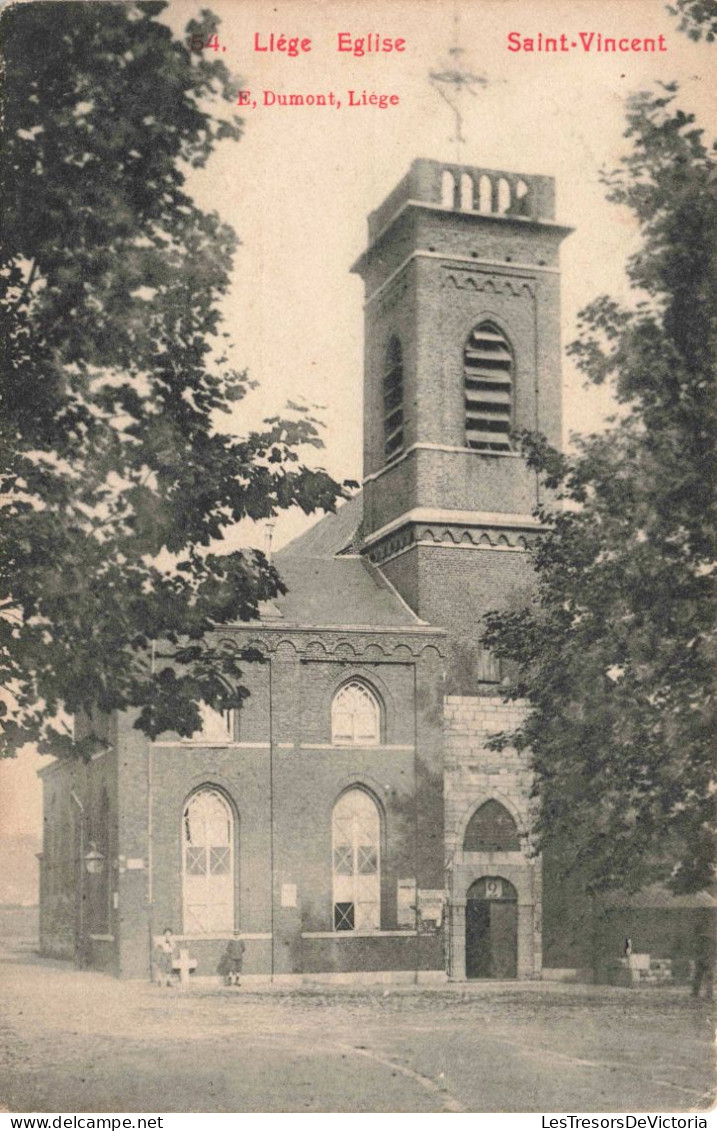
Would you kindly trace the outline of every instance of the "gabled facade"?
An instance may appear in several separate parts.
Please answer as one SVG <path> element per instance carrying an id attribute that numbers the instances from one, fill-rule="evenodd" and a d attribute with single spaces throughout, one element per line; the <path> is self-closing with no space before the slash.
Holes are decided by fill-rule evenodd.
<path id="1" fill-rule="evenodd" d="M 520 707 L 506 705 L 498 693 L 503 674 L 479 645 L 479 619 L 485 611 L 525 601 L 531 586 L 530 544 L 536 533 L 537 481 L 513 446 L 512 431 L 536 428 L 560 442 L 558 247 L 567 230 L 553 222 L 553 181 L 420 160 L 369 220 L 369 245 L 355 267 L 366 283 L 364 492 L 276 556 L 288 593 L 267 607 L 259 623 L 226 627 L 218 635 L 228 648 L 254 644 L 265 660 L 245 667 L 250 695 L 240 713 L 221 716 L 207 711 L 202 734 L 187 743 L 170 734 L 149 744 L 126 715 L 109 721 L 109 751 L 86 767 L 52 766 L 45 774 L 45 842 L 42 866 L 42 946 L 127 977 L 147 977 L 153 940 L 169 925 L 196 962 L 196 975 L 214 976 L 227 941 L 237 931 L 245 941 L 245 976 L 357 978 L 536 977 L 541 971 L 541 865 L 529 854 L 530 780 L 526 764 L 514 753 L 489 751 L 488 736 L 515 724 Z M 95 851 L 94 873 L 86 872 L 87 855 Z"/>

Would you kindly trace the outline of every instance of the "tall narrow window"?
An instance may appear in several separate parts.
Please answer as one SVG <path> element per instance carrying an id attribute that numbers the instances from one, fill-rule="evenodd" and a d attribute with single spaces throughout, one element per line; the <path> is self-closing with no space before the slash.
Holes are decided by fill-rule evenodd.
<path id="1" fill-rule="evenodd" d="M 332 706 L 332 743 L 336 745 L 378 745 L 380 741 L 380 709 L 378 701 L 369 688 L 362 681 L 355 680 L 343 685 L 335 695 Z"/>
<path id="2" fill-rule="evenodd" d="M 390 340 L 386 353 L 383 382 L 384 440 L 384 453 L 387 460 L 395 458 L 402 450 L 404 441 L 403 426 L 403 373 L 402 352 L 399 340 L 394 337 Z"/>
<path id="3" fill-rule="evenodd" d="M 479 450 L 510 451 L 510 438 L 514 369 L 512 353 L 505 336 L 493 323 L 484 322 L 472 331 L 464 350 L 464 369 L 466 420 L 466 442 L 468 447 Z"/>
<path id="4" fill-rule="evenodd" d="M 184 809 L 182 825 L 183 867 L 184 931 L 189 934 L 213 934 L 231 932 L 234 928 L 234 819 L 228 803 L 218 790 L 206 786 L 193 794 Z"/>
<path id="5" fill-rule="evenodd" d="M 380 929 L 380 819 L 377 805 L 370 795 L 360 788 L 352 788 L 342 795 L 334 807 L 332 823 L 334 925 L 335 931 L 376 930 Z"/>

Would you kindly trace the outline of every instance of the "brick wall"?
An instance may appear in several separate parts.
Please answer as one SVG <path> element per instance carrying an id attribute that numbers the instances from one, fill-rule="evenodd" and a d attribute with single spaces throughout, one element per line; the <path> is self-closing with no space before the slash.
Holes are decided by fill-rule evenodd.
<path id="1" fill-rule="evenodd" d="M 117 873 L 118 817 L 117 764 L 114 731 L 108 729 L 106 736 L 110 745 L 106 752 L 99 752 L 89 763 L 57 762 L 43 770 L 43 846 L 40 871 L 40 950 L 45 954 L 75 959 L 81 964 L 95 964 L 114 971 L 116 966 L 114 897 Z M 102 870 L 94 875 L 87 872 L 85 858 L 91 848 L 102 855 Z M 77 729 L 81 737 L 83 724 L 80 720 Z M 101 950 L 101 960 L 94 960 Z"/>
<path id="2" fill-rule="evenodd" d="M 490 693 L 490 688 L 479 687 L 486 677 L 480 640 L 482 615 L 494 609 L 521 608 L 528 599 L 533 585 L 533 570 L 530 553 L 512 549 L 465 547 L 449 544 L 417 545 L 382 566 L 382 570 L 421 618 L 431 624 L 440 625 L 448 631 L 446 686 L 448 694 L 470 694 Z"/>
<path id="3" fill-rule="evenodd" d="M 439 932 L 417 933 L 397 923 L 397 881 L 411 876 L 422 890 L 444 887 L 442 732 L 442 660 L 439 635 L 421 629 L 416 633 L 274 633 L 267 629 L 255 643 L 266 650 L 267 662 L 245 665 L 245 680 L 251 694 L 240 714 L 237 742 L 226 746 L 209 746 L 167 735 L 151 746 L 124 716 L 119 742 L 120 820 L 120 873 L 118 878 L 119 972 L 123 977 L 145 977 L 149 970 L 150 939 L 168 926 L 183 937 L 181 815 L 188 796 L 202 784 L 220 788 L 234 810 L 236 839 L 236 927 L 245 938 L 245 973 L 281 976 L 315 972 L 349 973 L 356 970 L 442 970 L 443 942 Z M 344 790 L 355 784 L 365 788 L 376 800 L 382 817 L 381 931 L 369 938 L 336 939 L 333 930 L 331 821 L 333 805 Z M 382 705 L 383 725 L 379 746 L 335 746 L 331 740 L 331 702 L 338 687 L 355 676 L 372 685 Z M 191 938 L 182 943 L 198 961 L 198 975 L 215 975 L 227 938 Z M 296 886 L 296 907 L 281 905 L 284 886 Z M 246 643 L 246 634 L 237 629 L 236 642 Z"/>
<path id="4" fill-rule="evenodd" d="M 43 954 L 74 958 L 77 905 L 75 888 L 76 848 L 76 821 L 70 794 L 74 784 L 74 777 L 70 766 L 58 763 L 43 773 L 43 843 L 40 873 L 40 949 Z"/>

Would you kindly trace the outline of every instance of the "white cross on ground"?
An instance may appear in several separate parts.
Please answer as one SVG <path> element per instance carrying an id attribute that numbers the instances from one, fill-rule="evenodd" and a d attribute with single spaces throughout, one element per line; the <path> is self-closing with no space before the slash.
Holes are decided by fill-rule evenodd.
<path id="1" fill-rule="evenodd" d="M 195 970 L 197 966 L 197 960 L 190 957 L 186 949 L 180 949 L 178 958 L 174 958 L 172 962 L 172 969 L 179 972 L 180 984 L 184 986 L 188 985 L 190 972 Z"/>

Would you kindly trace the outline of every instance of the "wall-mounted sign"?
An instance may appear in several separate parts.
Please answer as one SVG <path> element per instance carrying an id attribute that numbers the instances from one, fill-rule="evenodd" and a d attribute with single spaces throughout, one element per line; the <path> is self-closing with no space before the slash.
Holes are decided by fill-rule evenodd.
<path id="1" fill-rule="evenodd" d="M 399 928 L 415 928 L 416 920 L 416 878 L 407 878 L 397 880 L 397 924 Z"/>
<path id="2" fill-rule="evenodd" d="M 485 883 L 485 899 L 501 899 L 503 896 L 503 887 L 502 880 L 498 879 L 487 879 Z"/>
<path id="3" fill-rule="evenodd" d="M 281 885 L 281 906 L 284 907 L 293 908 L 297 907 L 297 887 L 295 884 L 285 883 Z"/>
<path id="4" fill-rule="evenodd" d="M 420 919 L 422 928 L 440 927 L 442 922 L 445 893 L 442 889 L 419 889 L 417 894 Z"/>
<path id="5" fill-rule="evenodd" d="M 143 870 L 145 867 L 145 861 L 140 858 L 127 858 L 125 866 L 127 870 Z"/>

